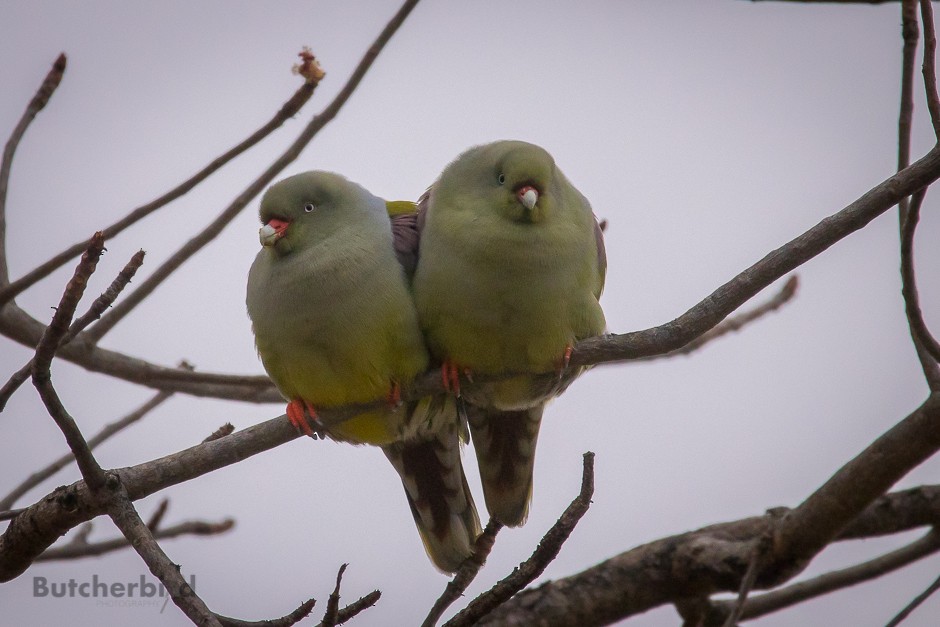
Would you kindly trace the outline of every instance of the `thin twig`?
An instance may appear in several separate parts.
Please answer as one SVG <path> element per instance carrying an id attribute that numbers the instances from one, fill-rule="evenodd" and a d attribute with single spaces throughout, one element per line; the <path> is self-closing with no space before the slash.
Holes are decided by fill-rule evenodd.
<path id="1" fill-rule="evenodd" d="M 497 519 L 491 517 L 483 532 L 476 540 L 473 554 L 464 560 L 451 581 L 447 584 L 443 593 L 437 600 L 423 622 L 421 627 L 434 627 L 448 607 L 461 597 L 484 565 L 494 545 L 496 536 L 503 526 Z"/>
<path id="2" fill-rule="evenodd" d="M 909 166 L 914 102 L 914 75 L 917 44 L 919 33 L 917 8 L 918 0 L 902 0 L 902 37 L 904 42 L 902 56 L 902 72 L 898 136 L 898 172 Z M 915 327 L 916 321 L 911 316 L 910 298 L 902 289 L 905 300 L 907 319 L 915 351 L 929 386 L 934 390 L 940 383 L 940 368 L 923 343 L 919 334 Z M 905 260 L 904 245 L 910 207 L 910 198 L 902 198 L 899 203 L 899 233 L 901 241 L 901 263 L 902 285 L 908 284 L 904 263 L 910 262 L 910 268 L 913 272 L 913 261 L 909 254 Z M 914 295 L 916 299 L 916 289 Z"/>
<path id="3" fill-rule="evenodd" d="M 406 0 L 365 54 L 344 86 L 331 103 L 306 126 L 294 142 L 224 210 L 202 231 L 191 239 L 159 267 L 126 298 L 99 321 L 88 333 L 88 341 L 97 342 L 186 261 L 219 235 L 227 224 L 285 168 L 296 159 L 313 138 L 327 123 L 333 119 L 352 94 L 381 51 L 419 0 Z"/>
<path id="4" fill-rule="evenodd" d="M 141 419 L 172 396 L 173 392 L 158 392 L 152 398 L 135 410 L 117 421 L 108 424 L 92 437 L 88 439 L 88 447 L 93 450 L 99 445 L 114 435 Z M 31 489 L 47 479 L 66 466 L 75 461 L 75 457 L 70 453 L 66 453 L 47 466 L 32 474 L 0 500 L 0 510 L 8 509 L 22 496 Z"/>
<path id="5" fill-rule="evenodd" d="M 339 608 L 340 590 L 343 575 L 349 564 L 344 563 L 340 567 L 337 574 L 335 586 L 333 591 L 329 596 L 324 616 L 320 624 L 326 627 L 335 627 L 337 624 Z"/>
<path id="6" fill-rule="evenodd" d="M 940 345 L 930 332 L 923 317 L 917 288 L 914 264 L 914 237 L 919 218 L 920 210 L 927 189 L 923 189 L 912 196 L 905 221 L 902 227 L 900 252 L 901 260 L 900 269 L 902 281 L 902 293 L 911 334 L 920 350 L 922 368 L 930 389 L 935 392 L 940 392 Z"/>
<path id="7" fill-rule="evenodd" d="M 24 512 L 27 508 L 20 508 L 18 509 L 0 511 L 0 521 L 12 520 L 17 516 Z"/>
<path id="8" fill-rule="evenodd" d="M 101 487 L 105 479 L 104 473 L 92 454 L 77 425 L 62 404 L 51 382 L 50 365 L 61 340 L 68 331 L 74 313 L 87 285 L 87 281 L 93 272 L 104 249 L 104 241 L 99 232 L 93 237 L 72 278 L 67 285 L 51 322 L 44 333 L 37 347 L 33 361 L 33 381 L 47 410 L 62 432 L 75 458 L 83 478 L 93 491 Z"/>
<path id="9" fill-rule="evenodd" d="M 940 96 L 938 92 L 936 69 L 936 58 L 937 40 L 932 8 L 929 0 L 921 0 L 920 4 L 923 24 L 924 24 L 924 39 L 925 43 L 923 67 L 927 104 L 936 138 L 940 141 Z"/>
<path id="10" fill-rule="evenodd" d="M 343 624 L 363 611 L 375 605 L 381 597 L 381 591 L 375 590 L 370 593 L 362 597 L 356 601 L 339 610 L 336 621 L 336 625 Z M 316 627 L 325 627 L 321 621 Z"/>
<path id="11" fill-rule="evenodd" d="M 66 57 L 63 52 L 57 58 L 35 95 L 34 95 L 5 145 L 2 160 L 0 164 L 0 288 L 5 289 L 10 284 L 5 245 L 6 239 L 6 204 L 12 163 L 17 147 L 31 122 L 35 117 L 46 105 L 60 83 L 66 68 Z M 87 244 L 79 243 L 76 254 L 82 251 Z M 0 306 L 5 302 L 0 299 Z"/>
<path id="12" fill-rule="evenodd" d="M 124 230 L 155 211 L 184 195 L 230 161 L 255 145 L 295 115 L 311 97 L 316 87 L 316 83 L 307 80 L 280 109 L 273 118 L 244 140 L 217 158 L 191 177 L 155 200 L 134 209 L 118 221 L 102 230 L 105 239 L 112 239 Z M 76 243 L 12 283 L 7 280 L 0 292 L 0 306 L 48 275 L 83 251 L 84 243 Z M 0 261 L 5 263 L 5 254 Z"/>
<path id="13" fill-rule="evenodd" d="M 70 560 L 102 555 L 129 547 L 131 543 L 124 537 L 97 542 L 70 543 L 63 546 L 50 548 L 36 558 L 35 562 Z M 218 522 L 198 521 L 200 520 L 186 521 L 152 531 L 153 539 L 170 539 L 182 536 L 206 536 L 222 534 L 232 529 L 236 522 L 229 517 Z M 147 527 L 152 528 L 148 521 Z"/>
<path id="14" fill-rule="evenodd" d="M 723 627 L 736 627 L 749 595 L 755 584 L 761 567 L 772 546 L 772 532 L 764 534 L 755 540 L 747 570 L 742 578 L 739 590 L 731 611 L 724 622 Z M 772 515 L 769 520 L 773 521 Z"/>
<path id="15" fill-rule="evenodd" d="M 940 588 L 940 576 L 930 584 L 930 586 L 916 597 L 890 621 L 886 625 L 886 627 L 896 627 L 907 618 L 907 617 Z"/>
<path id="16" fill-rule="evenodd" d="M 151 515 L 150 519 L 146 523 L 149 530 L 153 533 L 157 532 L 162 521 L 165 516 L 169 506 L 169 499 L 163 497 L 155 510 Z"/>
<path id="17" fill-rule="evenodd" d="M 90 324 L 101 317 L 102 313 L 116 300 L 120 293 L 132 279 L 135 274 L 142 264 L 145 254 L 143 250 L 134 254 L 131 259 L 105 291 L 94 301 L 88 311 L 73 322 L 66 333 L 59 342 L 58 346 L 62 347 L 71 341 Z M 0 413 L 5 407 L 6 403 L 19 386 L 28 378 L 33 366 L 32 359 L 15 373 L 0 390 Z"/>
<path id="18" fill-rule="evenodd" d="M 307 600 L 296 609 L 286 616 L 274 619 L 255 621 L 247 621 L 228 617 L 216 614 L 217 620 L 225 627 L 290 627 L 300 622 L 310 614 L 316 603 L 316 600 L 311 598 Z"/>
<path id="19" fill-rule="evenodd" d="M 477 597 L 465 608 L 446 623 L 444 627 L 455 627 L 474 624 L 526 586 L 543 572 L 546 566 L 555 558 L 568 537 L 590 506 L 594 488 L 594 453 L 588 452 L 583 455 L 583 468 L 581 489 L 579 494 L 571 503 L 559 519 L 545 535 L 539 543 L 532 556 L 520 564 L 510 575 L 498 582 L 489 590 Z"/>

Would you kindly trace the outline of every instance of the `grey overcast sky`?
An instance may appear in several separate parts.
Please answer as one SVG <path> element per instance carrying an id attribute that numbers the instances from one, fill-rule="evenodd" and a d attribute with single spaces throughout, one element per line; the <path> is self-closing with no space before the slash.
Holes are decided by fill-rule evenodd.
<path id="1" fill-rule="evenodd" d="M 544 145 L 608 224 L 608 287 L 602 300 L 611 331 L 624 332 L 661 324 L 680 314 L 750 264 L 839 209 L 893 172 L 895 162 L 901 38 L 899 6 L 817 6 L 725 0 L 656 2 L 427 0 L 416 8 L 341 113 L 282 175 L 313 169 L 335 170 L 387 198 L 416 199 L 452 157 L 471 145 L 508 137 Z M 798 503 L 852 456 L 923 401 L 927 391 L 909 341 L 899 289 L 896 215 L 890 212 L 802 267 L 800 294 L 787 308 L 691 356 L 653 363 L 600 367 L 588 373 L 548 409 L 540 438 L 531 515 L 525 528 L 505 530 L 470 596 L 488 587 L 524 558 L 578 490 L 582 452 L 597 453 L 594 505 L 543 577 L 558 578 L 661 536 Z M 16 157 L 9 194 L 7 244 L 13 278 L 168 189 L 268 120 L 300 83 L 289 71 L 302 45 L 310 46 L 328 73 L 310 105 L 278 133 L 170 206 L 112 241 L 88 292 L 99 293 L 137 248 L 148 250 L 144 277 L 220 212 L 334 95 L 399 3 L 392 1 L 19 2 L 0 5 L 0 132 L 6 137 L 59 51 L 70 55 L 62 87 L 29 130 Z M 417 624 L 448 581 L 431 567 L 419 542 L 396 475 L 378 450 L 302 439 L 137 503 L 146 517 L 164 495 L 172 500 L 167 522 L 234 516 L 238 525 L 224 537 L 169 540 L 163 545 L 214 611 L 251 620 L 282 615 L 312 595 L 324 604 L 340 563 L 350 562 L 343 588 L 344 602 L 380 588 L 382 600 L 353 624 L 365 626 Z M 244 305 L 245 276 L 258 247 L 257 200 L 103 341 L 106 346 L 169 366 L 186 357 L 201 370 L 260 374 Z M 0 590 L 3 624 L 185 625 L 175 606 L 128 606 L 113 599 L 34 598 L 33 580 L 135 582 L 148 570 L 132 550 L 97 559 L 38 565 Z M 284 408 L 177 397 L 98 451 L 105 467 L 131 465 L 189 447 L 229 420 L 239 429 L 283 413 Z M 940 572 L 936 556 L 896 574 L 766 618 L 761 625 L 882 625 Z M 28 385 L 18 392 L 0 418 L 0 493 L 64 451 L 64 440 Z M 56 362 L 52 373 L 65 403 L 87 435 L 142 403 L 152 392 Z M 934 330 L 940 329 L 940 218 L 929 195 L 917 240 L 923 307 Z M 803 576 L 850 563 L 910 540 L 914 535 L 830 548 Z M 71 270 L 70 265 L 17 299 L 38 318 L 47 321 Z M 918 82 L 914 157 L 930 148 L 932 136 Z M 27 348 L 1 340 L 0 379 L 29 357 Z M 676 610 L 667 606 L 627 622 L 645 627 L 678 625 Z M 940 465 L 933 459 L 904 479 L 900 487 L 937 482 Z M 72 467 L 27 495 L 24 505 L 78 476 Z M 933 598 L 906 625 L 935 625 L 940 598 Z M 478 504 L 482 502 L 473 454 L 464 456 Z M 96 520 L 93 540 L 117 534 L 107 519 Z"/>

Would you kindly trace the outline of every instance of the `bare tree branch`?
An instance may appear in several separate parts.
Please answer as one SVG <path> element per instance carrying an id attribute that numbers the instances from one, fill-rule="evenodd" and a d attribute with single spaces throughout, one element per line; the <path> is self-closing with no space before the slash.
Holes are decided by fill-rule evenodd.
<path id="1" fill-rule="evenodd" d="M 938 92 L 936 72 L 936 57 L 937 41 L 932 6 L 928 0 L 921 0 L 920 4 L 922 17 L 924 25 L 924 36 L 925 44 L 923 68 L 927 104 L 936 138 L 940 141 L 940 96 Z"/>
<path id="2" fill-rule="evenodd" d="M 204 439 L 203 442 L 206 442 L 222 438 L 234 432 L 235 428 L 231 423 L 225 423 L 215 431 Z"/>
<path id="3" fill-rule="evenodd" d="M 320 624 L 324 627 L 335 627 L 337 624 L 339 608 L 340 590 L 343 575 L 349 564 L 343 563 L 339 569 L 336 578 L 336 583 L 333 591 L 329 596 L 326 610 L 323 618 Z"/>
<path id="4" fill-rule="evenodd" d="M 940 393 L 940 345 L 928 329 L 921 310 L 914 266 L 914 236 L 919 219 L 920 209 L 925 196 L 926 188 L 914 194 L 906 212 L 906 218 L 902 227 L 900 252 L 901 260 L 902 293 L 911 334 L 917 347 L 925 377 L 931 390 Z"/>
<path id="5" fill-rule="evenodd" d="M 339 610 L 337 617 L 337 625 L 343 624 L 363 611 L 375 605 L 381 597 L 381 592 L 375 589 L 374 591 L 362 597 L 356 601 Z M 317 627 L 324 627 L 324 623 L 319 623 Z"/>
<path id="6" fill-rule="evenodd" d="M 88 446 L 92 450 L 112 436 L 138 421 L 173 395 L 171 392 L 157 392 L 152 398 L 135 410 L 122 418 L 105 426 L 102 430 L 88 440 Z M 9 509 L 22 496 L 31 489 L 38 485 L 75 460 L 74 454 L 67 453 L 62 456 L 47 466 L 32 474 L 0 500 L 0 510 Z"/>
<path id="7" fill-rule="evenodd" d="M 940 588 L 940 577 L 938 577 L 931 585 L 914 599 L 885 626 L 888 627 L 895 627 L 900 624 L 904 620 L 925 601 Z"/>
<path id="8" fill-rule="evenodd" d="M 34 384 L 49 413 L 61 430 L 75 458 L 83 478 L 92 490 L 96 490 L 103 486 L 105 479 L 104 473 L 92 454 L 76 423 L 64 408 L 51 382 L 50 365 L 60 342 L 68 331 L 75 311 L 87 285 L 87 280 L 94 271 L 104 248 L 104 241 L 99 231 L 93 237 L 72 278 L 67 285 L 51 322 L 44 333 L 37 347 L 33 361 L 32 375 Z"/>
<path id="9" fill-rule="evenodd" d="M 299 437 L 298 433 L 284 415 L 234 433 L 224 438 L 200 444 L 180 452 L 132 467 L 112 470 L 120 479 L 132 500 L 137 500 L 162 489 L 194 478 L 234 463 Z M 0 537 L 0 582 L 10 580 L 25 571 L 33 560 L 68 530 L 105 512 L 105 504 L 93 494 L 83 480 L 67 486 L 59 487 L 17 515 Z"/>
<path id="10" fill-rule="evenodd" d="M 740 618 L 745 619 L 757 618 L 819 596 L 882 576 L 919 560 L 940 550 L 940 533 L 932 529 L 926 535 L 903 547 L 857 565 L 831 572 L 769 592 L 748 598 Z M 728 601 L 714 601 L 704 624 L 707 627 L 720 625 L 729 612 L 732 604 Z"/>
<path id="11" fill-rule="evenodd" d="M 101 502 L 116 525 L 147 564 L 153 574 L 159 578 L 176 604 L 195 624 L 213 627 L 220 624 L 183 578 L 178 567 L 171 563 L 135 510 L 117 475 L 102 470 L 75 422 L 62 404 L 51 381 L 50 365 L 57 349 L 69 328 L 78 303 L 104 249 L 104 241 L 99 231 L 92 239 L 64 293 L 51 322 L 37 347 L 33 363 L 33 381 L 47 410 L 65 436 L 74 456 L 87 486 Z"/>
<path id="12" fill-rule="evenodd" d="M 54 547 L 47 550 L 36 558 L 35 562 L 69 560 L 102 555 L 129 547 L 131 543 L 124 537 L 92 543 L 85 541 L 71 542 L 61 547 Z M 218 522 L 212 522 L 195 520 L 182 522 L 168 527 L 154 529 L 148 523 L 147 527 L 153 529 L 152 533 L 155 540 L 170 539 L 182 536 L 206 536 L 222 534 L 234 528 L 236 522 L 229 517 Z"/>
<path id="13" fill-rule="evenodd" d="M 796 575 L 822 547 L 852 528 L 850 521 L 865 510 L 865 516 L 892 516 L 891 507 L 879 512 L 877 496 L 894 482 L 904 467 L 910 467 L 940 445 L 940 395 L 935 395 L 850 462 L 802 504 L 782 516 L 778 514 L 710 526 L 700 530 L 657 540 L 616 556 L 582 572 L 518 594 L 481 622 L 486 625 L 500 623 L 557 625 L 568 624 L 576 617 L 589 615 L 595 624 L 612 622 L 668 603 L 738 589 L 751 561 L 753 541 L 769 531 L 774 533 L 772 552 L 757 578 L 756 587 L 767 588 Z"/>
<path id="14" fill-rule="evenodd" d="M 74 321 L 59 342 L 59 347 L 69 343 L 75 336 L 100 317 L 103 312 L 116 300 L 120 293 L 131 280 L 142 264 L 145 254 L 143 250 L 137 252 L 105 291 L 94 301 L 88 312 Z M 9 398 L 28 377 L 33 367 L 33 361 L 31 360 L 12 376 L 0 390 L 0 412 L 2 412 Z"/>
<path id="15" fill-rule="evenodd" d="M 461 627 L 465 625 L 476 625 L 482 617 L 485 621 L 492 612 L 540 575 L 548 564 L 553 561 L 577 524 L 589 508 L 594 489 L 594 453 L 588 452 L 583 455 L 583 469 L 581 490 L 551 529 L 542 538 L 531 557 L 520 564 L 512 573 L 475 599 L 465 608 L 446 623 L 444 627 Z"/>
<path id="16" fill-rule="evenodd" d="M 774 552 L 777 566 L 762 573 L 765 585 L 790 573 L 791 569 L 802 570 L 811 558 L 823 548 L 853 519 L 909 471 L 921 463 L 940 448 L 940 394 L 932 394 L 920 407 L 877 439 L 868 447 L 834 474 L 828 481 L 796 508 L 783 517 L 776 529 Z"/>
<path id="17" fill-rule="evenodd" d="M 226 617 L 218 614 L 215 615 L 224 627 L 290 627 L 298 623 L 309 615 L 316 603 L 315 599 L 309 599 L 288 615 L 275 619 L 256 621 L 246 621 L 238 619 Z"/>
<path id="18" fill-rule="evenodd" d="M 126 298 L 99 321 L 87 334 L 88 342 L 95 343 L 159 286 L 167 278 L 187 260 L 217 236 L 229 222 L 285 168 L 296 159 L 307 145 L 322 128 L 334 118 L 352 94 L 381 51 L 417 4 L 418 0 L 406 0 L 367 51 L 344 86 L 331 103 L 306 126 L 294 142 L 211 223 L 201 232 L 191 239 L 148 277 Z"/>
<path id="19" fill-rule="evenodd" d="M 902 36 L 904 43 L 902 53 L 902 72 L 900 106 L 898 130 L 898 171 L 902 170 L 909 165 L 914 101 L 914 72 L 919 31 L 917 17 L 917 0 L 902 0 Z M 905 298 L 906 314 L 914 348 L 930 389 L 935 390 L 940 386 L 940 367 L 923 342 L 915 318 L 919 313 L 919 307 L 912 310 L 908 286 L 913 278 L 913 264 L 912 253 L 905 254 L 904 250 L 910 205 L 910 198 L 903 198 L 899 203 L 899 229 L 902 249 L 901 256 L 902 294 Z M 922 200 L 925 189 L 915 193 L 915 198 Z M 910 263 L 910 273 L 906 272 L 905 263 Z M 913 293 L 916 299 L 916 288 Z"/>
<path id="20" fill-rule="evenodd" d="M 30 124 L 35 117 L 46 105 L 61 81 L 66 67 L 66 57 L 63 52 L 57 58 L 38 90 L 29 103 L 24 113 L 6 142 L 0 167 L 0 289 L 6 288 L 9 283 L 9 273 L 6 254 L 6 205 L 9 181 L 12 163 L 18 145 Z M 87 243 L 81 243 L 76 254 L 84 249 Z"/>
<path id="21" fill-rule="evenodd" d="M 739 619 L 742 615 L 745 603 L 757 580 L 757 576 L 769 554 L 772 547 L 772 537 L 771 533 L 765 533 L 754 541 L 747 570 L 741 580 L 737 598 L 731 605 L 731 609 L 722 627 L 736 627 Z"/>
<path id="22" fill-rule="evenodd" d="M 798 237 L 768 254 L 762 259 L 720 287 L 698 304 L 674 320 L 661 326 L 636 332 L 584 340 L 575 346 L 570 362 L 572 366 L 627 360 L 677 349 L 711 328 L 766 286 L 827 249 L 841 239 L 862 228 L 879 215 L 894 206 L 903 198 L 930 184 L 940 176 L 940 147 L 935 146 L 927 155 L 873 188 L 842 210 L 825 219 Z"/>
<path id="23" fill-rule="evenodd" d="M 633 362 L 645 362 L 689 354 L 698 350 L 707 344 L 729 333 L 738 331 L 748 324 L 764 316 L 777 310 L 790 301 L 796 293 L 799 283 L 798 275 L 792 275 L 784 284 L 778 293 L 764 303 L 752 309 L 730 317 L 680 348 L 666 353 L 638 358 Z"/>
<path id="24" fill-rule="evenodd" d="M 448 607 L 462 596 L 483 566 L 494 545 L 497 534 L 504 526 L 497 520 L 491 517 L 483 532 L 476 540 L 473 554 L 464 560 L 451 581 L 446 585 L 444 593 L 439 597 L 423 622 L 421 627 L 434 627 Z"/>
<path id="25" fill-rule="evenodd" d="M 308 79 L 281 108 L 272 119 L 244 140 L 212 161 L 197 173 L 158 198 L 129 212 L 125 217 L 102 230 L 105 239 L 111 239 L 130 226 L 188 192 L 230 161 L 258 143 L 278 128 L 287 120 L 295 116 L 311 97 L 318 83 Z M 0 284 L 0 306 L 48 275 L 77 255 L 84 249 L 85 243 L 79 242 L 63 251 L 12 283 L 8 279 Z M 0 263 L 5 263 L 5 251 L 0 247 Z M 3 206 L 0 204 L 0 224 L 3 219 Z M 64 69 L 64 54 L 60 57 Z M 0 241 L 4 234 L 0 231 Z"/>
<path id="26" fill-rule="evenodd" d="M 127 541 L 137 552 L 146 564 L 153 575 L 163 583 L 172 600 L 194 624 L 212 627 L 221 625 L 218 619 L 185 580 L 178 565 L 174 565 L 156 541 L 134 508 L 117 475 L 108 474 L 107 486 L 110 494 L 108 506 L 108 514 L 124 535 Z"/>
<path id="27" fill-rule="evenodd" d="M 718 289 L 700 303 L 678 318 L 661 326 L 641 331 L 586 340 L 576 345 L 570 361 L 572 366 L 634 359 L 678 349 L 714 326 L 762 289 L 866 224 L 904 198 L 940 178 L 940 147 L 935 147 L 921 159 L 878 185 L 841 211 L 825 219 L 802 235 L 774 251 Z M 62 349 L 61 356 L 88 369 L 160 389 L 173 390 L 197 395 L 255 402 L 280 402 L 280 398 L 266 377 L 249 377 L 204 373 L 182 373 L 84 343 L 72 343 Z M 21 343 L 35 345 L 42 326 L 11 302 L 0 311 L 0 332 Z"/>

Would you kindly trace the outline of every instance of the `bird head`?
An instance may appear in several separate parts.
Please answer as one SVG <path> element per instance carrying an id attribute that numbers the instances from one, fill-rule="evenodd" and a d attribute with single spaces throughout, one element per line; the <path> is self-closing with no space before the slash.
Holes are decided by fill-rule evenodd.
<path id="1" fill-rule="evenodd" d="M 481 205 L 488 211 L 495 211 L 499 218 L 522 224 L 537 224 L 549 218 L 554 208 L 553 180 L 555 169 L 554 160 L 545 150 L 535 145 L 519 141 L 499 141 L 472 149 L 460 157 L 455 164 L 462 164 L 476 172 L 467 177 L 479 181 L 476 187 L 483 196 Z M 466 176 L 460 172 L 457 176 Z"/>
<path id="2" fill-rule="evenodd" d="M 337 174 L 321 171 L 310 171 L 290 177 L 271 186 L 262 197 L 259 215 L 262 225 L 259 231 L 260 244 L 281 256 L 321 241 L 337 231 L 344 223 L 356 217 L 356 212 L 369 211 L 369 203 L 364 201 L 364 189 Z"/>

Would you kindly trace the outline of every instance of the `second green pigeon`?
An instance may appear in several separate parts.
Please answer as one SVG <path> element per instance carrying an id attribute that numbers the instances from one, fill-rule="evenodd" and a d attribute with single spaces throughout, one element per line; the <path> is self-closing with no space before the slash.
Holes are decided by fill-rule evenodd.
<path id="1" fill-rule="evenodd" d="M 598 300 L 604 287 L 606 260 L 601 229 L 586 198 L 568 181 L 550 154 L 539 146 L 519 141 L 499 141 L 469 149 L 448 165 L 420 201 L 414 229 L 419 233 L 413 289 L 420 322 L 433 357 L 442 362 L 445 384 L 459 389 L 459 374 L 513 376 L 497 382 L 474 386 L 475 393 L 463 395 L 489 514 L 511 527 L 525 522 L 531 497 L 536 443 L 545 404 L 564 389 L 582 370 L 566 367 L 572 346 L 579 341 L 605 332 L 605 318 Z M 558 373 L 553 385 L 539 385 L 534 373 Z"/>

